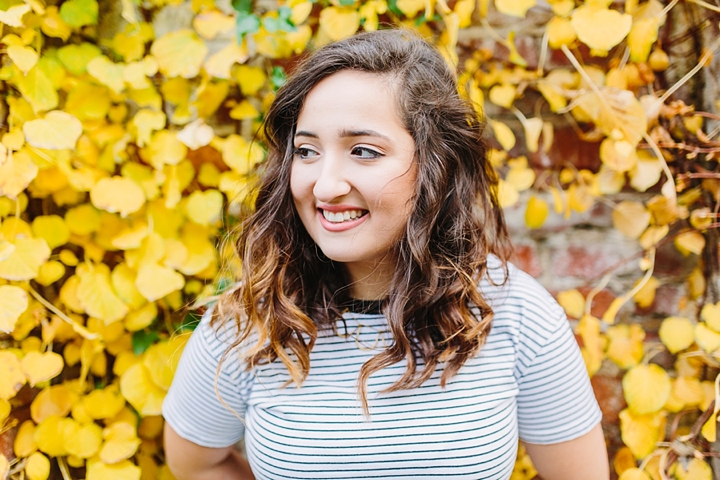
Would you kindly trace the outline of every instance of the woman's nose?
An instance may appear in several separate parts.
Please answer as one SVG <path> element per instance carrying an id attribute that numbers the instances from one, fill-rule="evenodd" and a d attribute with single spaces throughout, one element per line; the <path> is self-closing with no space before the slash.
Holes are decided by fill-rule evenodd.
<path id="1" fill-rule="evenodd" d="M 314 197 L 322 202 L 328 202 L 348 194 L 352 188 L 346 176 L 346 173 L 341 161 L 335 161 L 331 159 L 325 159 L 320 166 L 313 190 Z"/>

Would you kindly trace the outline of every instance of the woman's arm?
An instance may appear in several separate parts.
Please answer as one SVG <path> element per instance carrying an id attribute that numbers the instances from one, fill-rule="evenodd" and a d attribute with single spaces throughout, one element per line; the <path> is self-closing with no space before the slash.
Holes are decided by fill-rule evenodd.
<path id="1" fill-rule="evenodd" d="M 246 459 L 232 446 L 221 448 L 210 448 L 201 446 L 183 438 L 175 432 L 173 428 L 166 421 L 164 433 L 165 450 L 167 465 L 178 480 L 254 480 L 254 476 Z"/>
<path id="2" fill-rule="evenodd" d="M 534 465 L 543 480 L 575 480 L 579 478 L 586 480 L 609 480 L 609 466 L 606 447 L 601 426 L 597 424 L 590 432 L 578 438 L 565 442 L 547 445 L 524 443 Z"/>

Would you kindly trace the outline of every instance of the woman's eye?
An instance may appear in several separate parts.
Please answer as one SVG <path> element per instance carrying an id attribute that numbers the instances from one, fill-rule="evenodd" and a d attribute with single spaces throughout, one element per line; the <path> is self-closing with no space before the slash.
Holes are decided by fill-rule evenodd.
<path id="1" fill-rule="evenodd" d="M 302 159 L 307 159 L 316 155 L 318 153 L 308 148 L 303 147 L 295 148 L 294 155 Z"/>
<path id="2" fill-rule="evenodd" d="M 365 147 L 354 147 L 351 153 L 355 156 L 364 159 L 373 159 L 381 157 L 382 155 L 381 153 L 369 148 Z"/>

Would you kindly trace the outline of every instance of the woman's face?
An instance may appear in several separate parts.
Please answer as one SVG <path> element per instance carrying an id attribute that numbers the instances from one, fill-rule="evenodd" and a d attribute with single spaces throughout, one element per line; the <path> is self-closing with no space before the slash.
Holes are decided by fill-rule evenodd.
<path id="1" fill-rule="evenodd" d="M 415 145 L 412 136 L 405 130 L 397 111 L 393 87 L 387 77 L 345 69 L 321 81 L 309 93 L 298 118 L 294 143 L 295 151 L 291 171 L 291 191 L 298 214 L 308 233 L 328 258 L 345 264 L 353 281 L 362 282 L 393 271 L 394 258 L 388 254 L 404 233 L 415 192 L 416 166 L 414 160 Z"/>

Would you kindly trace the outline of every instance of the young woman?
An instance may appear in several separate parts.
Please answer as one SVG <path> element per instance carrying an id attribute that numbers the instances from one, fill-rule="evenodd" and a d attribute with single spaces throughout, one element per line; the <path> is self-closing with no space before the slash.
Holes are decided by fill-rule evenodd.
<path id="1" fill-rule="evenodd" d="M 471 105 L 458 96 L 456 80 L 441 56 L 422 39 L 399 29 L 358 35 L 323 48 L 302 63 L 279 93 L 267 116 L 265 134 L 269 147 L 254 212 L 244 224 L 237 247 L 244 265 L 238 288 L 225 296 L 192 334 L 164 405 L 166 454 L 169 467 L 179 479 L 451 478 L 456 479 L 509 479 L 521 438 L 544 480 L 607 480 L 608 466 L 599 413 L 579 351 L 563 311 L 546 291 L 532 279 L 506 262 L 509 241 L 495 194 L 496 178 L 485 157 L 481 125 Z M 249 463 L 232 448 L 244 436 Z"/>

